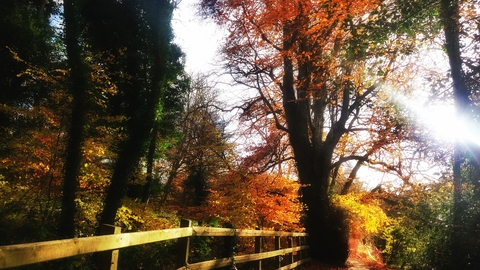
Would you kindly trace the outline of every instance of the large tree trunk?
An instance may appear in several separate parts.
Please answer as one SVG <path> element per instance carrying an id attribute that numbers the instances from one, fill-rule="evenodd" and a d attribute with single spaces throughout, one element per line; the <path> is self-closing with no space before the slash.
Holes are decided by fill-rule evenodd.
<path id="1" fill-rule="evenodd" d="M 59 227 L 59 232 L 63 237 L 74 238 L 74 222 L 76 210 L 75 203 L 75 195 L 78 185 L 78 178 L 82 155 L 82 147 L 84 136 L 85 112 L 85 102 L 88 84 L 88 76 L 86 70 L 86 66 L 83 61 L 78 43 L 78 27 L 76 23 L 75 12 L 75 0 L 64 0 L 64 7 L 65 31 L 65 40 L 68 60 L 67 61 L 70 69 L 69 80 L 69 88 L 72 95 L 72 107 L 70 129 L 68 133 L 67 152 L 65 163 L 62 204 L 62 208 Z"/>
<path id="2" fill-rule="evenodd" d="M 299 178 L 303 186 L 301 190 L 303 203 L 307 206 L 305 226 L 309 236 L 310 253 L 312 258 L 335 264 L 343 264 L 348 257 L 348 230 L 344 223 L 343 213 L 331 205 L 328 193 L 328 187 L 332 155 L 336 144 L 337 135 L 333 136 L 330 140 L 323 143 L 319 138 L 311 139 L 309 124 L 310 110 L 309 100 L 306 89 L 294 91 L 294 73 L 292 60 L 284 57 L 284 75 L 282 85 L 283 101 L 290 142 L 293 149 Z M 299 76 L 308 76 L 308 74 L 301 74 L 307 70 L 299 67 Z M 317 105 L 318 113 L 323 114 L 321 107 Z M 286 41 L 283 47 L 287 48 L 291 45 Z M 309 86 L 304 83 L 304 88 Z"/>

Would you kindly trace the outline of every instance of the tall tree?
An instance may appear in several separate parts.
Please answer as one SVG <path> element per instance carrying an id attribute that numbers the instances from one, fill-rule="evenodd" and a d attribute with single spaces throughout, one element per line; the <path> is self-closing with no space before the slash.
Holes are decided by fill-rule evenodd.
<path id="1" fill-rule="evenodd" d="M 214 88 L 208 83 L 208 77 L 200 77 L 194 78 L 191 83 L 191 88 L 186 97 L 185 109 L 177 123 L 178 133 L 179 138 L 166 158 L 170 166 L 163 194 L 162 202 L 166 201 L 173 183 L 186 178 L 183 184 L 187 187 L 183 195 L 190 198 L 198 203 L 189 202 L 191 204 L 202 204 L 203 199 L 194 199 L 205 195 L 196 196 L 195 192 L 202 193 L 207 186 L 210 179 L 222 174 L 227 169 L 231 162 L 232 152 L 232 147 L 227 142 L 224 122 L 219 113 L 218 108 L 221 106 Z M 190 176 L 185 177 L 181 177 L 182 173 Z"/>
<path id="2" fill-rule="evenodd" d="M 154 183 L 154 164 L 157 160 L 155 157 L 165 153 L 159 153 L 158 144 L 162 144 L 162 149 L 174 147 L 172 143 L 168 143 L 178 136 L 178 129 L 177 124 L 182 115 L 186 101 L 185 101 L 187 94 L 190 89 L 190 77 L 186 74 L 182 72 L 183 67 L 180 62 L 169 67 L 169 78 L 167 79 L 165 91 L 161 106 L 161 114 L 157 114 L 157 118 L 151 133 L 147 158 L 147 175 L 142 197 L 142 202 L 148 202 L 149 197 Z M 173 47 L 174 51 L 177 51 L 178 57 L 182 56 L 179 48 Z M 166 182 L 171 183 L 171 181 Z"/>
<path id="3" fill-rule="evenodd" d="M 381 121 L 374 120 L 376 102 L 381 100 L 380 87 L 394 67 L 395 57 L 412 49 L 406 41 L 408 28 L 399 23 L 399 10 L 389 1 L 265 1 L 255 0 L 237 1 L 233 0 L 217 1 L 205 0 L 201 5 L 205 15 L 213 17 L 216 22 L 227 27 L 228 35 L 221 51 L 227 67 L 236 82 L 258 91 L 258 96 L 243 106 L 244 110 L 263 107 L 277 128 L 287 133 L 293 154 L 299 179 L 302 184 L 302 200 L 307 205 L 305 225 L 309 234 L 312 257 L 325 261 L 342 264 L 348 256 L 347 231 L 342 212 L 335 208 L 329 197 L 332 169 L 347 161 L 368 161 L 368 157 L 380 147 L 376 138 L 387 138 L 403 128 L 401 124 L 387 127 L 381 126 L 392 115 L 378 114 L 386 119 Z M 356 135 L 360 137 L 372 135 L 371 142 L 359 151 L 343 156 L 336 152 L 340 142 L 346 135 Z M 377 130 L 373 134 L 367 134 L 373 128 Z"/>
<path id="4" fill-rule="evenodd" d="M 70 238 L 74 238 L 76 208 L 75 204 L 76 192 L 78 188 L 78 180 L 82 155 L 82 148 L 84 140 L 84 131 L 86 112 L 86 102 L 89 84 L 89 73 L 79 44 L 80 32 L 79 18 L 78 13 L 79 1 L 73 0 L 65 0 L 64 5 L 65 41 L 67 56 L 67 62 L 70 69 L 68 85 L 72 98 L 72 108 L 71 113 L 70 128 L 68 132 L 68 139 L 66 151 L 65 167 L 62 202 L 62 209 L 59 227 L 59 231 L 62 236 Z"/>
<path id="5" fill-rule="evenodd" d="M 100 13 L 95 15 L 88 14 L 88 6 L 97 5 L 97 2 L 89 2 L 85 10 L 91 24 L 99 28 L 91 30 L 94 46 L 107 55 L 111 53 L 116 54 L 120 60 L 112 65 L 112 69 L 116 71 L 116 76 L 118 83 L 119 95 L 112 99 L 112 104 L 116 104 L 117 109 L 127 117 L 125 129 L 124 139 L 118 143 L 118 152 L 115 162 L 111 183 L 106 196 L 104 208 L 100 218 L 101 223 L 114 224 L 116 213 L 126 193 L 129 178 L 137 167 L 141 157 L 145 155 L 148 143 L 157 115 L 163 97 L 169 68 L 175 68 L 180 56 L 176 47 L 171 44 L 173 36 L 170 24 L 173 8 L 173 3 L 167 0 L 149 1 L 139 1 L 133 0 L 120 2 L 107 0 L 100 3 Z M 101 30 L 106 28 L 112 32 L 103 39 Z M 175 78 L 177 74 L 173 73 L 170 78 Z M 122 25 L 122 29 L 118 29 L 118 25 Z"/>
<path id="6" fill-rule="evenodd" d="M 478 64 L 465 60 L 466 57 L 462 54 L 462 40 L 471 44 L 472 51 L 467 51 L 466 54 L 473 54 L 472 58 L 475 59 L 479 43 L 478 39 L 468 37 L 472 31 L 468 29 L 470 24 L 479 24 L 478 11 L 475 7 L 469 7 L 467 1 L 451 0 L 441 0 L 441 15 L 445 36 L 445 47 L 450 66 L 450 75 L 453 82 L 453 96 L 454 104 L 458 121 L 464 123 L 468 123 L 475 133 L 478 129 L 478 108 L 479 104 L 475 101 L 478 91 L 471 85 L 478 85 L 474 78 L 478 72 Z M 466 198 L 464 198 L 464 185 L 468 183 L 473 179 L 477 180 L 480 175 L 480 151 L 479 146 L 470 141 L 467 142 L 457 138 L 454 145 L 453 162 L 453 185 L 454 189 L 453 220 L 451 253 L 453 256 L 452 266 L 463 268 L 467 268 L 474 265 L 478 266 L 478 262 L 472 264 L 471 257 L 472 250 L 464 247 L 466 238 L 463 236 L 466 232 L 465 215 L 468 215 Z M 469 21 L 469 13 L 476 14 L 474 21 Z M 462 18 L 462 9 L 467 16 Z M 469 175 L 466 170 L 471 170 Z M 478 187 L 478 182 L 473 184 Z"/>

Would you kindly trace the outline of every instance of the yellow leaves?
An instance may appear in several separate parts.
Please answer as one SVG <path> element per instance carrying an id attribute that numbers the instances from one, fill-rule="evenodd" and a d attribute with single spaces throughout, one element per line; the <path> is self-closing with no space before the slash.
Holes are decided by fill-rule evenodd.
<path id="1" fill-rule="evenodd" d="M 123 206 L 117 211 L 116 220 L 116 224 L 122 227 L 126 228 L 127 231 L 136 230 L 138 230 L 141 225 L 145 222 L 142 217 L 136 214 L 129 208 L 125 206 Z"/>
<path id="2" fill-rule="evenodd" d="M 374 234 L 380 232 L 382 228 L 390 223 L 390 220 L 381 208 L 378 200 L 368 197 L 368 194 L 354 193 L 350 193 L 350 194 L 334 197 L 334 202 L 343 208 L 347 210 L 350 215 L 350 222 L 356 225 L 354 229 L 364 231 L 368 234 Z"/>
<path id="3" fill-rule="evenodd" d="M 118 93 L 118 88 L 116 84 L 112 78 L 112 74 L 107 70 L 105 69 L 104 65 L 95 63 L 91 65 L 91 76 L 90 74 L 91 79 L 94 84 L 95 88 L 100 92 L 106 94 L 114 95 Z M 106 107 L 105 101 L 99 97 L 95 97 L 96 99 L 96 103 L 102 107 Z M 107 58 L 107 62 L 113 62 L 116 56 L 111 53 Z"/>

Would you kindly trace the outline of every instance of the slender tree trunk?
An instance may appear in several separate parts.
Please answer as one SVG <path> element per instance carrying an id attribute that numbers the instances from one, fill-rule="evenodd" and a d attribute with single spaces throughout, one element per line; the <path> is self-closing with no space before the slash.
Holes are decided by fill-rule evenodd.
<path id="1" fill-rule="evenodd" d="M 182 163 L 180 159 L 181 158 L 175 158 L 175 159 L 172 163 L 171 168 L 169 172 L 168 178 L 163 188 L 163 192 L 162 197 L 160 201 L 160 204 L 164 204 L 167 200 L 171 190 L 171 186 L 173 181 L 177 175 L 177 173 Z"/>
<path id="2" fill-rule="evenodd" d="M 442 0 L 442 13 L 444 22 L 445 42 L 445 46 L 449 60 L 451 71 L 451 75 L 453 82 L 454 103 L 457 115 L 460 121 L 465 121 L 470 118 L 470 104 L 469 93 L 465 79 L 462 64 L 459 33 L 460 29 L 459 18 L 459 5 L 457 0 Z M 464 150 L 461 144 L 457 142 L 455 145 L 454 162 L 457 165 L 458 169 L 454 170 L 454 181 L 455 201 L 461 200 L 461 177 L 459 168 Z"/>
<path id="3" fill-rule="evenodd" d="M 123 198 L 126 196 L 128 184 L 128 181 L 132 175 L 136 168 L 145 148 L 144 146 L 145 138 L 142 139 L 141 133 L 146 132 L 143 130 L 137 130 L 137 134 L 140 133 L 140 136 L 133 136 L 131 135 L 123 145 L 121 150 L 115 163 L 114 171 L 106 197 L 102 214 L 101 213 L 100 224 L 114 224 L 117 211 L 121 207 Z"/>
<path id="4" fill-rule="evenodd" d="M 128 183 L 135 170 L 138 165 L 141 158 L 145 153 L 148 143 L 149 134 L 153 126 L 154 113 L 155 109 L 151 107 L 154 104 L 148 104 L 142 97 L 145 93 L 145 87 L 140 80 L 134 79 L 132 82 L 124 85 L 125 97 L 128 103 L 127 114 L 129 118 L 127 125 L 127 138 L 121 144 L 119 148 L 120 150 L 116 159 L 113 173 L 104 203 L 104 208 L 100 218 L 100 224 L 114 224 L 117 211 L 122 206 L 122 201 L 127 193 Z M 129 58 L 127 70 L 135 79 L 135 74 L 139 74 L 142 66 L 142 62 L 135 53 L 132 45 L 128 56 Z M 153 97 L 148 97 L 151 102 Z"/>
<path id="5" fill-rule="evenodd" d="M 358 160 L 356 164 L 350 173 L 346 183 L 344 185 L 340 193 L 340 195 L 346 195 L 349 191 L 349 190 L 352 185 L 357 174 L 359 170 L 362 166 L 364 161 L 362 160 Z"/>
<path id="6" fill-rule="evenodd" d="M 153 182 L 153 177 L 154 157 L 156 149 L 156 145 L 158 129 L 158 123 L 157 121 L 154 125 L 150 139 L 149 147 L 148 150 L 147 159 L 146 184 L 145 184 L 142 196 L 142 201 L 143 203 L 147 203 L 149 199 Z"/>
<path id="7" fill-rule="evenodd" d="M 72 101 L 71 124 L 68 136 L 63 188 L 62 207 L 59 228 L 59 233 L 64 237 L 74 237 L 74 222 L 76 210 L 75 201 L 75 195 L 78 185 L 78 178 L 80 166 L 82 158 L 82 148 L 84 137 L 85 113 L 85 102 L 88 83 L 88 76 L 86 70 L 86 66 L 83 61 L 78 43 L 79 36 L 75 13 L 75 7 L 76 1 L 72 0 L 64 0 L 64 7 L 65 33 L 65 42 L 67 51 L 68 63 L 70 69 L 69 80 L 69 88 L 72 95 Z"/>
<path id="8" fill-rule="evenodd" d="M 471 103 L 469 97 L 469 92 L 462 67 L 462 63 L 460 45 L 459 0 L 442 0 L 441 3 L 445 37 L 445 46 L 449 60 L 453 85 L 454 103 L 457 115 L 459 121 L 466 121 L 471 118 L 470 113 Z M 459 269 L 463 269 L 467 266 L 464 264 L 465 254 L 460 254 L 467 249 L 461 247 L 462 223 L 462 181 L 461 167 L 465 156 L 466 150 L 464 145 L 460 142 L 456 141 L 454 146 L 453 163 L 453 175 L 454 196 L 453 219 L 453 226 L 451 252 L 453 256 L 453 265 Z"/>

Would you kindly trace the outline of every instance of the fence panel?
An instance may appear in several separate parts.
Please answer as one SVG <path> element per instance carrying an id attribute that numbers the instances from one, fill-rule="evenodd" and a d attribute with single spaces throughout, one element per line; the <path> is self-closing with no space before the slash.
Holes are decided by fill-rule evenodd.
<path id="1" fill-rule="evenodd" d="M 117 252 L 111 252 L 122 248 L 168 240 L 179 239 L 179 245 L 177 269 L 212 269 L 230 265 L 234 262 L 236 263 L 255 262 L 256 269 L 261 269 L 263 259 L 274 257 L 278 257 L 277 264 L 280 268 L 280 256 L 288 255 L 286 262 L 291 263 L 278 269 L 292 269 L 310 260 L 304 257 L 294 260 L 293 252 L 299 254 L 309 248 L 299 239 L 305 237 L 306 233 L 294 233 L 274 231 L 248 230 L 223 228 L 191 227 L 190 221 L 182 221 L 182 228 L 130 233 L 120 233 L 116 227 L 110 226 L 110 232 L 115 234 L 80 238 L 4 246 L 0 246 L 0 269 L 3 269 L 26 265 L 86 254 L 107 251 L 108 262 L 101 269 L 116 270 L 115 256 L 119 257 Z M 255 253 L 192 264 L 188 264 L 189 240 L 190 236 L 229 237 L 255 237 L 256 241 Z M 262 252 L 261 247 L 262 237 L 275 237 L 275 247 L 278 250 Z M 280 249 L 280 237 L 297 238 L 297 246 L 293 247 L 291 240 L 286 248 Z"/>

